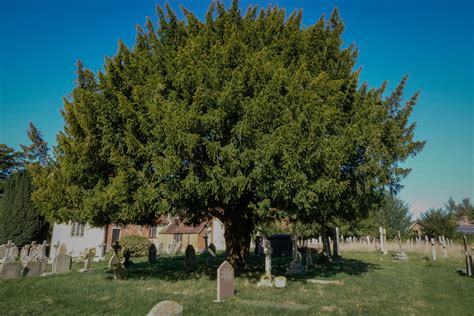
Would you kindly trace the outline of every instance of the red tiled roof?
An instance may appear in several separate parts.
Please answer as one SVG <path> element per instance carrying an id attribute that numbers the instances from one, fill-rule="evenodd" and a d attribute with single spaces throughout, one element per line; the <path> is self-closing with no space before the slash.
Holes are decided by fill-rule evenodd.
<path id="1" fill-rule="evenodd" d="M 207 221 L 195 226 L 189 226 L 182 223 L 174 222 L 170 224 L 162 230 L 159 234 L 199 234 L 205 227 L 208 222 Z"/>

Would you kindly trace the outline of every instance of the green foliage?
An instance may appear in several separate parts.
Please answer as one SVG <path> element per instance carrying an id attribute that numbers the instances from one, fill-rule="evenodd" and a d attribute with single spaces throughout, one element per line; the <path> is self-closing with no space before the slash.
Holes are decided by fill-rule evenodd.
<path id="1" fill-rule="evenodd" d="M 8 147 L 6 144 L 2 143 L 1 145 L 0 143 L 0 180 L 2 180 L 6 178 L 12 174 L 12 173 L 17 167 L 19 163 L 18 158 L 19 154 L 15 152 L 14 149 Z"/>
<path id="2" fill-rule="evenodd" d="M 454 237 L 456 229 L 456 221 L 454 216 L 448 210 L 442 209 L 430 209 L 421 214 L 420 218 L 422 223 L 423 231 L 424 234 L 430 237 L 443 236 L 450 238 Z"/>
<path id="3" fill-rule="evenodd" d="M 126 250 L 128 249 L 134 257 L 140 257 L 147 256 L 148 254 L 148 250 L 152 243 L 148 238 L 140 236 L 134 235 L 129 235 L 131 236 L 126 236 L 120 239 L 119 244 L 123 247 L 121 248 L 122 252 L 122 253 Z"/>
<path id="4" fill-rule="evenodd" d="M 49 155 L 49 150 L 47 142 L 43 138 L 41 132 L 36 128 L 31 121 L 29 124 L 29 130 L 27 133 L 29 140 L 30 138 L 31 144 L 28 146 L 24 145 L 20 145 L 23 151 L 22 155 L 25 162 L 25 164 L 38 164 L 43 167 L 44 167 L 52 163 L 52 159 Z"/>
<path id="5" fill-rule="evenodd" d="M 341 35 L 344 27 L 338 11 L 334 10 L 328 21 L 322 20 L 303 28 L 301 11 L 287 16 L 283 8 L 271 7 L 259 11 L 251 6 L 243 16 L 235 0 L 229 10 L 220 2 L 212 2 L 204 22 L 183 8 L 186 21 L 180 20 L 167 4 L 165 12 L 158 7 L 159 27 L 155 30 L 152 21 L 146 20 L 146 31 L 139 27 L 135 46 L 131 50 L 120 41 L 116 56 L 106 59 L 104 71 L 95 75 L 78 62 L 76 87 L 64 102 L 65 129 L 58 136 L 57 163 L 46 175 L 34 176 L 38 189 L 33 198 L 51 220 L 64 221 L 73 218 L 99 225 L 110 223 L 150 223 L 163 213 L 179 215 L 194 223 L 215 215 L 225 224 L 228 254 L 242 263 L 248 253 L 250 237 L 255 225 L 279 218 L 330 225 L 339 219 L 351 219 L 363 216 L 387 189 L 398 191 L 401 179 L 410 171 L 399 167 L 399 163 L 417 154 L 425 143 L 413 140 L 415 124 L 407 123 L 419 94 L 402 104 L 405 77 L 389 98 L 382 98 L 384 88 L 369 90 L 366 84 L 359 85 L 359 71 L 353 71 L 358 52 L 353 45 L 343 49 Z"/>
<path id="6" fill-rule="evenodd" d="M 368 235 L 373 236 L 378 236 L 379 232 L 379 227 L 384 227 L 388 238 L 395 238 L 399 230 L 402 236 L 407 236 L 410 234 L 409 227 L 411 223 L 411 214 L 408 205 L 398 197 L 390 195 L 387 195 L 379 208 L 370 212 L 368 217 L 353 224 L 350 232 L 358 236 L 364 236 Z"/>
<path id="7" fill-rule="evenodd" d="M 469 221 L 470 220 L 474 220 L 474 207 L 471 203 L 469 198 L 466 198 L 462 199 L 461 203 L 456 204 L 456 202 L 451 198 L 450 198 L 445 206 L 446 210 L 451 214 L 457 219 L 459 220 L 463 218 L 463 217 L 467 217 Z"/>
<path id="8" fill-rule="evenodd" d="M 29 171 L 20 171 L 7 178 L 5 185 L 5 189 L 3 197 L 0 201 L 0 243 L 4 243 L 8 240 L 12 240 L 17 245 L 21 246 L 32 241 L 41 241 L 47 239 L 48 229 L 48 224 L 34 205 L 31 199 L 31 194 L 34 189 Z"/>

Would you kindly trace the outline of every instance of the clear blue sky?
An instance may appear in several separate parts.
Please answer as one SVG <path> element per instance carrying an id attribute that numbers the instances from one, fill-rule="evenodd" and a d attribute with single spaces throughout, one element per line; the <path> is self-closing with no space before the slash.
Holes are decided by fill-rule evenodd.
<path id="1" fill-rule="evenodd" d="M 386 79 L 391 90 L 404 74 L 409 74 L 408 94 L 421 89 L 421 97 L 412 118 L 417 122 L 416 137 L 428 141 L 425 150 L 417 157 L 404 164 L 414 170 L 404 182 L 405 188 L 400 195 L 410 204 L 415 216 L 431 207 L 441 207 L 451 195 L 457 202 L 464 197 L 474 198 L 474 132 L 473 128 L 474 76 L 473 1 L 283 1 L 271 1 L 287 9 L 288 14 L 296 8 L 303 9 L 303 23 L 309 25 L 315 23 L 323 12 L 327 16 L 335 6 L 339 7 L 346 26 L 344 35 L 345 45 L 355 42 L 360 49 L 359 66 L 363 67 L 362 80 L 367 80 L 371 87 L 379 86 Z M 136 24 L 143 25 L 148 15 L 156 22 L 155 5 L 164 1 L 111 1 L 78 1 L 46 0 L 42 1 L 0 0 L 0 142 L 15 148 L 28 142 L 26 134 L 30 120 L 40 129 L 50 145 L 55 145 L 55 135 L 64 126 L 59 111 L 62 106 L 62 98 L 72 91 L 75 78 L 75 63 L 80 58 L 88 68 L 96 71 L 102 67 L 105 56 L 112 56 L 116 51 L 118 38 L 130 46 L 134 43 Z M 207 9 L 209 1 L 170 1 L 171 6 L 179 11 L 179 3 L 202 17 Z M 266 7 L 269 2 L 259 1 L 240 1 L 241 8 L 245 10 L 250 3 Z"/>

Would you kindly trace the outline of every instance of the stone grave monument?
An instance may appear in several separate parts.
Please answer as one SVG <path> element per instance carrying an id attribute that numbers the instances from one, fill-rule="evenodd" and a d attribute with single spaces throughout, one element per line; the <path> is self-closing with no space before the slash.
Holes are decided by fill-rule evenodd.
<path id="1" fill-rule="evenodd" d="M 228 261 L 224 261 L 219 267 L 217 271 L 217 300 L 214 302 L 220 302 L 226 299 L 234 296 L 234 269 Z"/>

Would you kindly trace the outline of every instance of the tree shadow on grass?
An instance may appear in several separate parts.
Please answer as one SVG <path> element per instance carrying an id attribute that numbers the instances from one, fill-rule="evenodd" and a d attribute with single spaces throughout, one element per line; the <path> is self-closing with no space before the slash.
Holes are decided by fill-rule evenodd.
<path id="1" fill-rule="evenodd" d="M 131 266 L 127 270 L 127 275 L 128 279 L 159 279 L 174 282 L 182 280 L 199 279 L 204 277 L 214 281 L 217 276 L 217 268 L 225 259 L 225 255 L 222 253 L 215 258 L 214 263 L 211 267 L 206 268 L 207 255 L 196 255 L 196 269 L 192 272 L 186 272 L 185 267 L 185 259 L 184 255 L 180 255 L 171 257 L 164 256 L 160 256 L 156 263 L 150 263 L 143 259 L 139 259 Z M 319 277 L 328 278 L 333 277 L 339 274 L 354 275 L 359 275 L 374 270 L 379 269 L 379 265 L 358 260 L 341 257 L 329 262 L 322 255 L 313 255 L 314 266 L 308 271 L 301 275 L 289 276 L 290 280 L 302 280 Z M 256 282 L 264 272 L 264 256 L 256 256 L 250 255 L 247 268 L 243 271 L 235 271 L 236 277 L 246 278 L 251 282 Z M 285 275 L 287 268 L 291 261 L 291 257 L 272 257 L 272 275 Z"/>
<path id="2" fill-rule="evenodd" d="M 134 263 L 126 269 L 127 279 L 159 279 L 174 282 L 181 280 L 198 279 L 204 277 L 211 279 L 216 279 L 216 272 L 219 265 L 223 262 L 225 258 L 224 254 L 218 254 L 214 261 L 214 263 L 208 267 L 206 263 L 207 257 L 206 255 L 196 255 L 196 269 L 191 272 L 187 272 L 185 266 L 185 255 L 167 256 L 158 256 L 156 263 L 150 263 L 143 258 L 134 258 Z"/>

